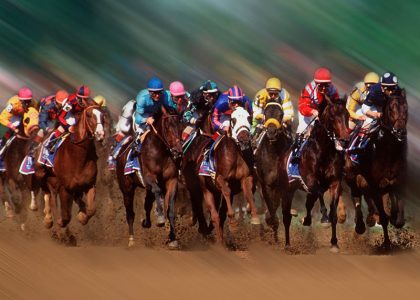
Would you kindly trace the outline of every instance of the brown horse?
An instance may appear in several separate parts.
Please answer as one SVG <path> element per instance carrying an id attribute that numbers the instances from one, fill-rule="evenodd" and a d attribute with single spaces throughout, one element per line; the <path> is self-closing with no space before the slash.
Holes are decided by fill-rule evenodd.
<path id="1" fill-rule="evenodd" d="M 87 224 L 89 220 L 96 212 L 95 200 L 97 168 L 97 158 L 95 147 L 94 138 L 99 141 L 103 139 L 104 135 L 103 126 L 103 115 L 99 107 L 92 103 L 84 103 L 85 108 L 79 115 L 75 116 L 77 120 L 75 127 L 75 133 L 69 134 L 57 151 L 52 170 L 39 163 L 35 165 L 35 174 L 46 194 L 44 198 L 45 202 L 45 216 L 44 220 L 45 224 L 48 228 L 52 226 L 53 222 L 53 218 L 51 215 L 51 206 L 55 209 L 55 192 L 58 192 L 60 198 L 61 216 L 57 222 L 58 226 L 65 228 L 69 223 L 71 219 L 71 213 L 73 198 L 79 207 L 78 220 L 83 225 Z M 82 198 L 86 193 L 86 203 Z"/>
<path id="2" fill-rule="evenodd" d="M 256 172 L 263 197 L 267 206 L 268 212 L 266 216 L 266 223 L 272 227 L 274 234 L 274 238 L 277 243 L 278 240 L 278 232 L 279 222 L 277 214 L 277 210 L 279 206 L 282 193 L 280 182 L 281 171 L 279 168 L 281 159 L 290 148 L 292 141 L 286 129 L 282 126 L 283 114 L 282 106 L 278 103 L 272 102 L 267 104 L 264 110 L 264 117 L 265 121 L 260 144 L 256 150 L 255 157 Z M 285 227 L 289 221 L 291 204 L 290 198 L 282 199 L 283 222 Z"/>
<path id="3" fill-rule="evenodd" d="M 333 102 L 327 97 L 327 104 L 323 110 L 319 113 L 319 120 L 316 121 L 309 137 L 305 145 L 303 146 L 301 159 L 299 163 L 299 169 L 303 182 L 306 186 L 307 195 L 306 202 L 306 215 L 303 220 L 304 226 L 311 226 L 311 211 L 317 199 L 322 197 L 325 191 L 329 190 L 331 200 L 329 217 L 331 222 L 332 232 L 331 243 L 332 247 L 332 251 L 338 251 L 338 246 L 336 234 L 337 214 L 337 208 L 342 190 L 341 184 L 344 162 L 344 156 L 342 151 L 349 137 L 348 130 L 348 119 L 349 115 L 345 105 L 345 100 L 340 99 Z M 286 203 L 290 202 L 296 189 L 303 186 L 301 182 L 289 182 L 287 172 L 290 150 L 281 162 L 282 173 L 280 186 L 284 194 L 282 200 L 286 199 Z M 287 219 L 285 223 L 286 246 L 290 245 L 289 230 L 291 219 L 286 209 Z"/>
<path id="4" fill-rule="evenodd" d="M 142 143 L 140 153 L 137 154 L 141 169 L 141 175 L 135 173 L 124 175 L 124 171 L 127 159 L 127 155 L 131 145 L 129 144 L 123 146 L 120 153 L 117 158 L 116 172 L 119 186 L 124 198 L 124 203 L 126 210 L 126 217 L 129 229 L 129 241 L 128 246 L 131 247 L 135 245 L 134 238 L 134 230 L 133 225 L 135 216 L 133 208 L 134 196 L 136 187 L 141 187 L 146 189 L 146 195 L 144 205 L 146 217 L 142 222 L 143 228 L 151 228 L 151 222 L 150 214 L 153 204 L 153 200 L 157 200 L 157 207 L 158 211 L 163 210 L 161 202 L 160 204 L 161 195 L 164 195 L 164 205 L 166 209 L 166 214 L 169 221 L 170 229 L 168 246 L 173 249 L 177 248 L 178 244 L 175 233 L 175 201 L 177 190 L 179 172 L 178 169 L 182 152 L 181 138 L 182 130 L 182 124 L 180 121 L 180 116 L 169 114 L 164 110 L 161 116 L 157 118 L 157 123 L 156 128 L 152 127 L 153 130 L 146 134 Z"/>
<path id="5" fill-rule="evenodd" d="M 11 205 L 14 209 L 14 211 L 19 217 L 22 230 L 24 230 L 27 217 L 27 206 L 32 210 L 37 210 L 37 204 L 35 198 L 36 193 L 39 191 L 39 187 L 33 175 L 34 174 L 24 175 L 19 172 L 22 161 L 28 153 L 34 141 L 33 141 L 39 129 L 38 122 L 38 111 L 34 108 L 30 107 L 23 117 L 23 121 L 19 127 L 19 131 L 8 146 L 4 155 L 4 160 L 6 167 L 6 171 L 4 175 L 4 181 L 11 194 Z M 30 205 L 26 202 L 31 199 Z"/>
<path id="6" fill-rule="evenodd" d="M 359 155 L 359 164 L 354 166 L 347 155 L 346 159 L 346 180 L 351 189 L 354 203 L 356 212 L 356 232 L 362 234 L 365 230 L 360 200 L 360 195 L 364 195 L 367 199 L 372 198 L 379 212 L 380 222 L 382 226 L 384 234 L 383 248 L 388 249 L 391 245 L 388 233 L 388 224 L 389 222 L 397 228 L 401 228 L 405 225 L 404 214 L 404 203 L 400 196 L 404 183 L 406 174 L 407 140 L 407 135 L 408 107 L 405 90 L 400 91 L 402 92 L 387 97 L 383 109 L 383 115 L 378 121 L 378 125 L 377 129 L 370 132 L 368 137 L 370 140 L 367 146 Z"/>
<path id="7" fill-rule="evenodd" d="M 238 107 L 232 112 L 231 119 L 231 136 L 223 136 L 214 151 L 215 169 L 216 173 L 214 183 L 210 177 L 204 176 L 200 176 L 200 185 L 203 192 L 206 205 L 210 212 L 211 218 L 213 225 L 216 230 L 216 238 L 219 243 L 223 243 L 223 218 L 220 218 L 216 205 L 215 196 L 214 190 L 217 189 L 222 193 L 226 205 L 230 228 L 234 231 L 237 226 L 232 205 L 232 197 L 242 191 L 249 205 L 251 212 L 251 224 L 259 225 L 260 221 L 256 211 L 253 195 L 254 186 L 253 169 L 253 162 L 251 144 L 250 125 L 251 119 L 249 114 L 243 107 Z"/>

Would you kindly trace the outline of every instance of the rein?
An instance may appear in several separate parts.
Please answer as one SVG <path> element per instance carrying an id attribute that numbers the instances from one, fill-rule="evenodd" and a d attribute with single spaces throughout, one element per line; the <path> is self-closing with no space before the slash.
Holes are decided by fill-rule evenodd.
<path id="1" fill-rule="evenodd" d="M 81 121 L 79 126 L 82 126 L 81 131 L 82 129 L 83 135 L 81 135 L 81 140 L 79 141 L 73 141 L 73 144 L 79 144 L 83 142 L 88 139 L 93 139 L 92 135 L 94 135 L 94 131 L 87 120 L 86 114 L 89 109 L 98 109 L 101 107 L 94 105 L 93 105 L 86 108 L 82 111 Z M 97 124 L 103 124 L 99 121 L 98 123 L 95 117 L 95 126 L 99 125 Z M 90 133 L 91 137 L 90 135 L 86 133 Z M 86 129 L 87 127 L 87 131 Z"/>

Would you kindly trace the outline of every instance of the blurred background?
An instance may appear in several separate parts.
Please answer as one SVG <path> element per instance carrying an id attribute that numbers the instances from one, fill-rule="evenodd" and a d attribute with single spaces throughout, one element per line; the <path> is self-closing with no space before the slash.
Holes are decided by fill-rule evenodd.
<path id="1" fill-rule="evenodd" d="M 389 70 L 397 74 L 401 86 L 407 88 L 410 111 L 409 126 L 410 193 L 413 204 L 417 199 L 418 190 L 414 188 L 420 174 L 420 90 L 419 86 L 420 40 L 419 1 L 405 1 L 401 4 L 388 0 L 314 0 L 310 1 L 264 0 L 193 0 L 116 1 L 112 0 L 64 0 L 16 1 L 2 0 L 0 4 L 0 98 L 2 105 L 21 87 L 26 85 L 33 89 L 37 98 L 50 94 L 63 87 L 70 92 L 83 83 L 88 84 L 95 94 L 103 94 L 107 99 L 111 110 L 116 118 L 124 104 L 146 85 L 148 78 L 160 75 L 167 87 L 171 81 L 181 80 L 191 91 L 207 79 L 215 80 L 223 89 L 237 83 L 252 97 L 263 86 L 267 77 L 278 76 L 291 94 L 295 107 L 298 95 L 317 67 L 326 66 L 333 71 L 333 79 L 341 95 L 348 94 L 356 82 L 361 81 L 366 72 L 373 71 L 380 73 Z"/>

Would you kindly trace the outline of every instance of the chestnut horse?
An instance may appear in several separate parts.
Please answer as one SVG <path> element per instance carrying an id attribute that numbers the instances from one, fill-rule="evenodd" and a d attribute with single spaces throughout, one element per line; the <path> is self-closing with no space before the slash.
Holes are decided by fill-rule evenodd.
<path id="1" fill-rule="evenodd" d="M 4 175 L 4 182 L 9 190 L 11 195 L 11 205 L 14 209 L 14 211 L 19 217 L 22 230 L 24 230 L 27 217 L 27 206 L 32 210 L 37 210 L 37 204 L 35 198 L 36 193 L 39 191 L 39 187 L 33 175 L 34 174 L 24 175 L 19 172 L 21 164 L 34 142 L 34 140 L 39 129 L 38 122 L 38 112 L 34 107 L 29 107 L 28 111 L 24 115 L 21 123 L 19 127 L 19 131 L 8 146 L 4 155 L 4 160 L 6 168 L 6 171 Z M 29 206 L 27 203 L 30 197 L 31 201 Z"/>
<path id="2" fill-rule="evenodd" d="M 216 230 L 216 238 L 219 243 L 223 243 L 223 220 L 219 215 L 216 205 L 214 190 L 219 190 L 223 195 L 227 209 L 227 215 L 229 218 L 230 229 L 235 230 L 237 226 L 232 207 L 232 200 L 234 195 L 242 191 L 249 205 L 251 212 L 251 224 L 259 225 L 260 221 L 256 211 L 253 195 L 254 186 L 253 169 L 253 158 L 251 146 L 251 137 L 250 130 L 251 118 L 248 112 L 242 107 L 238 107 L 232 111 L 231 120 L 231 136 L 225 135 L 221 138 L 217 146 L 214 150 L 215 169 L 216 173 L 214 183 L 209 176 L 200 176 L 200 185 L 203 192 L 206 205 L 210 212 L 211 218 L 213 225 Z"/>
<path id="3" fill-rule="evenodd" d="M 279 169 L 280 161 L 285 155 L 292 144 L 292 139 L 290 138 L 286 128 L 282 126 L 282 122 L 284 113 L 281 104 L 273 102 L 269 102 L 264 109 L 264 119 L 265 121 L 261 141 L 256 151 L 255 156 L 256 173 L 262 193 L 264 199 L 268 210 L 266 217 L 266 223 L 272 227 L 274 234 L 274 238 L 277 243 L 278 239 L 278 232 L 279 222 L 277 214 L 277 210 L 279 206 L 282 193 L 280 182 L 281 169 Z M 286 226 L 289 217 L 291 205 L 290 198 L 282 199 L 283 224 Z"/>
<path id="4" fill-rule="evenodd" d="M 142 222 L 143 228 L 151 228 L 151 222 L 150 214 L 153 204 L 153 200 L 157 200 L 157 207 L 158 211 L 162 209 L 162 205 L 159 201 L 164 194 L 164 205 L 166 209 L 166 214 L 169 221 L 170 229 L 168 246 L 172 249 L 176 249 L 178 246 L 175 233 L 175 201 L 177 190 L 179 172 L 178 169 L 182 152 L 181 136 L 182 132 L 182 125 L 179 115 L 168 114 L 164 108 L 162 115 L 157 117 L 156 128 L 147 133 L 142 142 L 140 153 L 137 154 L 141 169 L 141 175 L 133 173 L 124 176 L 124 171 L 127 159 L 128 150 L 130 149 L 131 144 L 124 145 L 117 158 L 116 171 L 119 187 L 123 195 L 124 203 L 126 210 L 126 217 L 129 229 L 129 241 L 128 246 L 131 247 L 135 245 L 134 238 L 134 230 L 133 226 L 135 215 L 133 208 L 134 196 L 136 187 L 141 187 L 146 189 L 146 195 L 144 205 L 146 217 Z"/>
<path id="5" fill-rule="evenodd" d="M 65 228 L 69 223 L 71 219 L 71 213 L 73 200 L 79 205 L 79 211 L 77 216 L 79 221 L 82 225 L 86 225 L 90 218 L 96 213 L 95 196 L 96 192 L 97 160 L 94 138 L 98 141 L 102 140 L 104 136 L 103 123 L 103 115 L 99 107 L 95 104 L 91 102 L 89 103 L 82 103 L 86 106 L 80 113 L 75 116 L 77 120 L 74 133 L 69 134 L 62 144 L 57 150 L 52 169 L 43 165 L 38 162 L 35 165 L 35 174 L 41 185 L 45 193 L 44 199 L 45 201 L 45 211 L 44 223 L 48 229 L 53 225 L 53 217 L 51 214 L 51 208 L 56 208 L 55 192 L 58 192 L 60 198 L 61 216 L 57 221 L 58 226 Z M 86 202 L 82 199 L 84 194 L 86 195 Z"/>
<path id="6" fill-rule="evenodd" d="M 382 246 L 387 250 L 391 245 L 387 228 L 389 222 L 397 228 L 401 228 L 405 225 L 404 214 L 404 203 L 400 196 L 403 186 L 406 174 L 407 160 L 407 133 L 408 107 L 405 90 L 401 90 L 401 92 L 387 97 L 383 109 L 383 113 L 381 117 L 378 121 L 378 129 L 368 134 L 370 141 L 366 147 L 359 155 L 359 165 L 353 165 L 347 155 L 346 159 L 346 179 L 351 189 L 356 211 L 356 232 L 360 234 L 365 231 L 365 226 L 361 209 L 360 194 L 373 200 L 379 212 L 380 223 L 382 226 L 384 234 L 384 240 Z"/>
<path id="7" fill-rule="evenodd" d="M 337 208 L 342 189 L 341 183 L 344 163 L 344 158 L 343 149 L 349 137 L 348 128 L 348 120 L 349 116 L 344 99 L 332 101 L 326 97 L 326 105 L 324 109 L 320 111 L 319 118 L 315 123 L 310 135 L 306 143 L 303 147 L 299 167 L 300 174 L 308 192 L 306 200 L 306 215 L 303 220 L 304 226 L 311 226 L 311 211 L 317 199 L 322 197 L 325 191 L 329 190 L 331 198 L 329 217 L 331 222 L 332 234 L 331 241 L 332 251 L 338 251 L 338 243 L 336 235 L 337 213 Z M 288 204 L 296 189 L 301 188 L 303 183 L 289 182 L 287 171 L 290 151 L 288 151 L 281 162 L 282 175 L 280 187 L 283 191 L 283 198 Z M 286 221 L 284 218 L 285 232 L 285 241 L 286 247 L 290 245 L 289 229 L 291 217 L 289 211 L 283 210 L 283 217 L 286 212 Z"/>

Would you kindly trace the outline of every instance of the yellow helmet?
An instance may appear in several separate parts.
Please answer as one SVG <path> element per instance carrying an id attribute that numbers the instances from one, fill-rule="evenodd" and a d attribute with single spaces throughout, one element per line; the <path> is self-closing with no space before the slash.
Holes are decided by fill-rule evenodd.
<path id="1" fill-rule="evenodd" d="M 102 107 L 105 107 L 106 105 L 106 101 L 105 97 L 101 95 L 98 95 L 93 98 L 93 99 L 96 104 Z"/>
<path id="2" fill-rule="evenodd" d="M 364 82 L 365 84 L 372 83 L 378 83 L 379 81 L 379 75 L 377 73 L 373 72 L 370 72 L 366 74 L 364 78 Z"/>
<path id="3" fill-rule="evenodd" d="M 277 78 L 272 77 L 274 78 L 269 78 L 266 83 L 266 89 L 269 90 L 281 90 L 281 81 Z"/>

